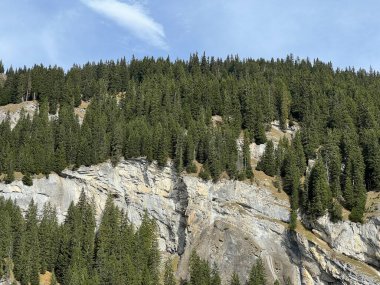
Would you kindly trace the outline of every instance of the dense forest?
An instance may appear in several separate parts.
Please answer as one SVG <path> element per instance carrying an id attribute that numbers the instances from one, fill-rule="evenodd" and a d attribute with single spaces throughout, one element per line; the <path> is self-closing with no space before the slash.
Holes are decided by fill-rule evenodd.
<path id="1" fill-rule="evenodd" d="M 161 167 L 171 158 L 179 171 L 195 172 L 195 162 L 202 164 L 201 178 L 218 180 L 222 174 L 232 179 L 252 178 L 253 174 L 250 162 L 249 143 L 267 144 L 266 151 L 258 167 L 270 176 L 276 176 L 292 199 L 292 222 L 296 219 L 297 209 L 315 218 L 329 211 L 333 220 L 341 219 L 342 206 L 351 211 L 350 220 L 362 222 L 367 191 L 379 191 L 380 181 L 380 74 L 371 70 L 334 69 L 330 63 L 297 59 L 289 55 L 286 59 L 270 60 L 241 59 L 237 56 L 229 56 L 224 60 L 204 55 L 192 54 L 188 61 L 150 58 L 112 61 L 75 65 L 66 72 L 61 67 L 37 65 L 31 68 L 7 69 L 0 79 L 0 104 L 18 103 L 28 100 L 39 100 L 39 111 L 31 118 L 23 113 L 15 128 L 11 129 L 9 119 L 0 124 L 0 170 L 7 184 L 14 179 L 14 171 L 22 172 L 24 184 L 32 184 L 31 175 L 42 173 L 48 176 L 51 171 L 59 173 L 65 168 L 96 164 L 110 159 L 115 166 L 121 158 L 145 157 L 150 161 L 156 160 Z M 265 132 L 275 119 L 284 131 L 296 122 L 301 128 L 292 141 L 282 140 L 277 146 L 266 139 Z M 81 126 L 74 114 L 74 109 L 83 101 L 91 102 Z M 239 137 L 245 142 L 239 151 L 236 141 Z M 212 116 L 219 116 L 223 119 L 216 123 L 212 121 Z M 315 161 L 312 168 L 306 168 L 310 158 Z M 48 114 L 60 115 L 49 121 Z"/>
<path id="2" fill-rule="evenodd" d="M 59 225 L 55 208 L 48 203 L 44 207 L 40 216 L 36 205 L 32 200 L 24 217 L 19 207 L 13 202 L 0 197 L 0 280 L 8 280 L 15 279 L 23 285 L 40 285 L 40 274 L 45 274 L 47 270 L 52 273 L 50 285 L 74 285 L 119 285 L 123 284 L 134 285 L 177 285 L 172 262 L 169 258 L 161 269 L 161 258 L 158 248 L 156 228 L 155 222 L 145 214 L 140 227 L 136 229 L 129 221 L 127 215 L 114 205 L 111 196 L 107 201 L 98 227 L 96 227 L 94 206 L 90 200 L 82 193 L 77 204 L 71 204 L 64 222 Z M 190 259 L 190 280 L 181 280 L 180 285 L 202 285 L 206 284 L 221 285 L 218 269 L 200 258 L 194 251 Z M 248 277 L 247 285 L 267 285 L 265 269 L 260 257 L 253 265 Z M 230 280 L 231 285 L 240 285 L 239 277 L 234 273 Z M 290 284 L 290 280 L 285 280 L 285 284 Z M 275 284 L 280 284 L 277 280 Z"/>

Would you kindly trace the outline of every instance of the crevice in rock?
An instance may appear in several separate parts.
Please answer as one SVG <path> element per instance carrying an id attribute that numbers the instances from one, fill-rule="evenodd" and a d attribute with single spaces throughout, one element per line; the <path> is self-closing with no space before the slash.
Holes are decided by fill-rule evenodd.
<path id="1" fill-rule="evenodd" d="M 188 197 L 187 186 L 184 182 L 182 178 L 178 178 L 178 180 L 175 186 L 173 193 L 173 198 L 175 202 L 176 206 L 176 212 L 180 215 L 177 233 L 178 239 L 177 251 L 178 255 L 182 255 L 184 252 L 186 247 L 187 233 L 187 219 L 186 212 L 188 205 Z"/>

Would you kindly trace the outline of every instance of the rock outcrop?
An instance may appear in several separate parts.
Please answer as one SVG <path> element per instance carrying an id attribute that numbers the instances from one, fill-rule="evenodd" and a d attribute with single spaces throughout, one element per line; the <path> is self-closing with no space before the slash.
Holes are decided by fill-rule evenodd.
<path id="1" fill-rule="evenodd" d="M 343 254 L 365 262 L 373 266 L 378 269 L 380 269 L 380 217 L 374 217 L 364 224 L 354 223 L 349 221 L 334 223 L 330 222 L 328 216 L 323 216 L 309 225 L 314 229 L 314 233 L 320 236 L 333 248 L 338 252 L 343 253 Z"/>
<path id="2" fill-rule="evenodd" d="M 177 272 L 178 278 L 186 278 L 188 273 L 188 262 L 192 250 L 196 250 L 200 256 L 218 265 L 224 282 L 227 282 L 233 271 L 237 271 L 242 280 L 246 279 L 251 266 L 258 257 L 262 257 L 266 268 L 269 284 L 273 283 L 277 278 L 282 284 L 286 278 L 290 278 L 294 284 L 342 284 L 380 284 L 380 275 L 376 269 L 379 265 L 379 218 L 373 218 L 367 224 L 359 225 L 346 222 L 332 224 L 327 220 L 319 219 L 314 226 L 315 232 L 306 230 L 300 225 L 295 233 L 288 231 L 289 201 L 271 187 L 243 182 L 226 180 L 215 183 L 202 181 L 199 178 L 177 174 L 171 166 L 161 168 L 142 159 L 121 161 L 114 169 L 109 162 L 89 167 L 81 167 L 75 171 L 66 170 L 61 177 L 53 173 L 47 178 L 35 179 L 32 187 L 24 186 L 21 181 L 16 181 L 8 185 L 0 184 L 0 194 L 7 198 L 15 199 L 22 209 L 26 209 L 31 199 L 37 202 L 40 207 L 48 200 L 57 207 L 60 221 L 64 219 L 68 207 L 71 201 L 77 201 L 82 190 L 94 200 L 98 215 L 100 215 L 108 195 L 112 195 L 117 205 L 126 210 L 131 221 L 138 226 L 141 222 L 144 211 L 157 220 L 159 235 L 159 246 L 165 256 L 172 255 L 179 259 Z"/>
<path id="3" fill-rule="evenodd" d="M 15 127 L 21 116 L 21 112 L 25 112 L 23 113 L 32 119 L 39 107 L 38 102 L 36 101 L 26 101 L 16 104 L 11 104 L 0 106 L 0 123 L 8 119 L 9 119 L 11 130 Z M 82 101 L 80 106 L 74 108 L 74 112 L 78 119 L 79 124 L 83 123 L 84 118 L 89 102 Z M 56 114 L 49 114 L 49 120 L 54 120 L 58 118 L 58 109 Z"/>

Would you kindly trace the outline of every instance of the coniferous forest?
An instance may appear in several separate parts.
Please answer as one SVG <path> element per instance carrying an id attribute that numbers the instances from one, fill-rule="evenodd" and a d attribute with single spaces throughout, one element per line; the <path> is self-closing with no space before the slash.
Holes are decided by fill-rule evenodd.
<path id="1" fill-rule="evenodd" d="M 129 221 L 126 214 L 113 204 L 111 196 L 107 201 L 98 227 L 96 227 L 94 206 L 89 198 L 82 192 L 77 204 L 71 203 L 65 220 L 62 224 L 58 223 L 56 209 L 48 203 L 44 206 L 42 214 L 38 213 L 37 205 L 32 200 L 24 217 L 19 207 L 13 202 L 0 197 L 0 278 L 14 278 L 23 285 L 40 285 L 40 274 L 45 274 L 47 270 L 52 273 L 50 284 L 75 285 L 120 284 L 139 285 L 176 285 L 172 262 L 169 258 L 164 267 L 160 267 L 160 253 L 158 248 L 156 226 L 155 221 L 150 219 L 146 213 L 139 228 L 135 228 Z M 181 280 L 181 285 L 201 285 L 205 284 L 222 285 L 218 270 L 215 266 L 211 266 L 193 251 L 190 261 L 190 280 Z M 266 285 L 266 275 L 262 260 L 258 259 L 248 274 L 247 285 Z M 235 273 L 231 278 L 231 285 L 240 284 L 239 278 Z"/>
<path id="2" fill-rule="evenodd" d="M 268 175 L 277 177 L 291 198 L 293 221 L 298 209 L 315 219 L 328 211 L 332 220 L 341 220 L 343 207 L 350 211 L 350 220 L 357 222 L 363 221 L 367 191 L 380 191 L 380 74 L 371 70 L 334 69 L 331 63 L 288 57 L 284 59 L 272 60 L 239 59 L 238 55 L 223 59 L 194 54 L 187 61 L 149 58 L 88 63 L 82 66 L 75 65 L 66 72 L 61 67 L 36 65 L 32 68 L 6 69 L 0 64 L 0 71 L 6 74 L 0 78 L 0 105 L 31 100 L 39 101 L 39 111 L 31 118 L 24 113 L 13 130 L 8 119 L 0 124 L 0 171 L 6 184 L 14 181 L 14 171 L 22 172 L 24 184 L 31 185 L 32 175 L 41 173 L 47 175 L 53 171 L 60 174 L 63 169 L 96 164 L 110 159 L 115 166 L 121 158 L 145 157 L 149 161 L 156 160 L 161 167 L 171 158 L 179 172 L 195 172 L 197 163 L 203 165 L 199 177 L 218 180 L 222 174 L 232 179 L 252 178 L 249 143 L 267 144 L 266 150 L 257 167 Z M 278 120 L 280 128 L 284 130 L 296 123 L 301 127 L 291 142 L 283 138 L 277 146 L 266 139 L 265 132 L 274 120 Z M 90 102 L 82 126 L 73 111 L 83 101 Z M 238 151 L 237 138 L 243 138 L 243 151 Z M 212 116 L 220 116 L 223 120 L 213 123 Z M 48 114 L 58 114 L 51 121 Z M 315 162 L 307 169 L 310 158 Z"/>

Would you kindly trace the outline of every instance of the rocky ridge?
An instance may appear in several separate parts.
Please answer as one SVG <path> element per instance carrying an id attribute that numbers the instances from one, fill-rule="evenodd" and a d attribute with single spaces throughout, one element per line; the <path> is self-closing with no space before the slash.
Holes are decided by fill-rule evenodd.
<path id="1" fill-rule="evenodd" d="M 145 211 L 157 220 L 159 239 L 159 247 L 165 256 L 172 256 L 178 259 L 178 278 L 186 278 L 189 257 L 192 250 L 196 250 L 201 256 L 218 265 L 225 284 L 233 271 L 237 271 L 241 278 L 245 279 L 250 267 L 257 257 L 262 256 L 266 267 L 269 283 L 277 279 L 282 282 L 288 277 L 296 284 L 380 284 L 379 262 L 380 242 L 378 217 L 371 218 L 367 223 L 362 225 L 345 222 L 333 224 L 325 217 L 307 225 L 314 230 L 310 232 L 299 225 L 295 234 L 288 231 L 289 202 L 266 184 L 224 180 L 216 183 L 206 182 L 195 177 L 177 174 L 172 166 L 161 168 L 142 159 L 121 161 L 114 169 L 109 162 L 89 167 L 81 167 L 75 171 L 66 170 L 61 177 L 53 173 L 47 178 L 35 179 L 32 187 L 24 186 L 21 181 L 16 181 L 8 185 L 0 184 L 0 194 L 7 198 L 14 199 L 24 210 L 32 198 L 41 207 L 48 200 L 57 207 L 59 218 L 62 222 L 71 201 L 77 201 L 82 190 L 94 200 L 98 215 L 101 214 L 107 195 L 112 195 L 117 205 L 126 210 L 132 223 L 139 225 Z"/>

